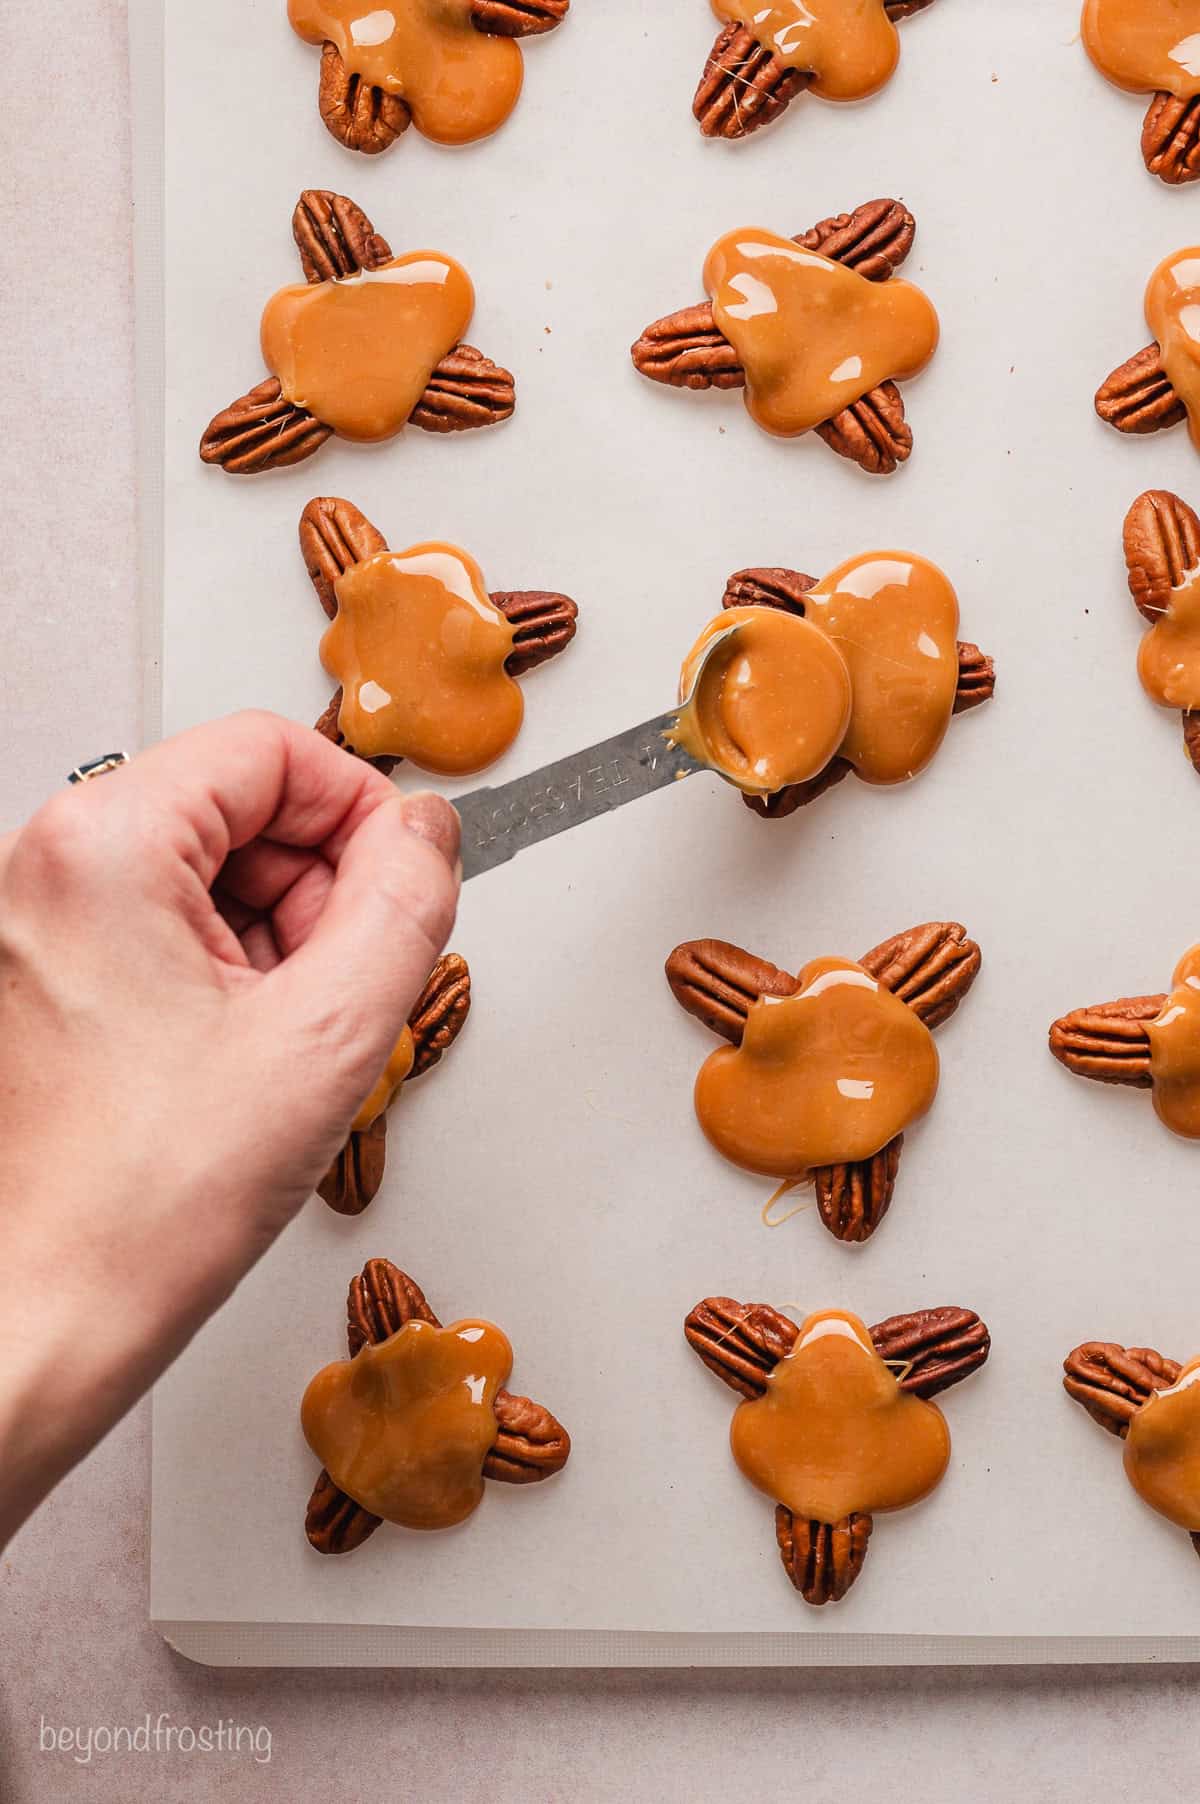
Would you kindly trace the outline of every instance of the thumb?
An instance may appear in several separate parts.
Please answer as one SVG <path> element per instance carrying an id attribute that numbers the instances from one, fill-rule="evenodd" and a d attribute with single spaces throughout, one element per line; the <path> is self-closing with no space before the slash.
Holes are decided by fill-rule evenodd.
<path id="1" fill-rule="evenodd" d="M 327 1069 L 341 1069 L 349 1085 L 349 1108 L 370 1089 L 401 1033 L 414 1004 L 454 924 L 459 888 L 459 820 L 451 805 L 432 793 L 385 797 L 357 827 L 338 855 L 335 878 L 321 913 L 303 944 L 263 979 L 257 999 L 273 1021 L 275 1034 L 318 1040 Z"/>

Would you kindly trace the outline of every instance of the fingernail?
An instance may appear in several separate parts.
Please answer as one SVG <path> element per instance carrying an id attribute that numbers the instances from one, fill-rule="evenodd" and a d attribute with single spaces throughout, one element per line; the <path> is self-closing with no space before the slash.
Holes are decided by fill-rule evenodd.
<path id="1" fill-rule="evenodd" d="M 402 799 L 402 817 L 407 828 L 433 845 L 452 868 L 457 864 L 459 854 L 461 825 L 457 812 L 444 798 L 433 792 L 421 792 L 405 794 Z"/>

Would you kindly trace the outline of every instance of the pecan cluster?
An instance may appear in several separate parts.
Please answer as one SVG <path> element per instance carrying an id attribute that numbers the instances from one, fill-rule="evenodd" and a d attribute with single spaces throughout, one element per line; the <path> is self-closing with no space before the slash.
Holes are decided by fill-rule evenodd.
<path id="1" fill-rule="evenodd" d="M 1186 577 L 1200 567 L 1200 519 L 1189 505 L 1171 491 L 1147 490 L 1137 497 L 1126 515 L 1123 530 L 1123 543 L 1130 593 L 1141 614 L 1152 625 L 1170 609 L 1172 590 L 1180 586 Z M 1181 713 L 1185 751 L 1196 770 L 1200 773 L 1200 711 L 1186 710 Z"/>
<path id="2" fill-rule="evenodd" d="M 806 611 L 805 596 L 818 580 L 803 573 L 780 567 L 754 567 L 736 572 L 728 579 L 722 599 L 722 609 L 756 606 L 772 607 L 803 617 Z M 848 760 L 836 755 L 817 776 L 803 783 L 790 785 L 767 796 L 742 792 L 745 805 L 768 820 L 786 818 L 831 789 L 855 769 Z M 991 700 L 995 691 L 995 662 L 970 641 L 957 643 L 959 670 L 953 711 L 957 716 Z"/>
<path id="3" fill-rule="evenodd" d="M 710 303 L 702 302 L 664 317 L 649 325 L 630 349 L 634 366 L 645 378 L 670 386 L 695 390 L 743 388 L 746 377 L 732 345 L 717 328 Z M 794 239 L 799 245 L 852 268 L 871 281 L 885 282 L 907 257 L 916 228 L 912 214 L 894 200 L 882 199 L 865 203 L 851 213 L 830 217 Z M 895 383 L 887 380 L 815 430 L 829 448 L 871 474 L 890 474 L 910 456 L 913 442 L 900 391 Z"/>
<path id="4" fill-rule="evenodd" d="M 757 40 L 745 25 L 733 20 L 722 28 L 710 52 L 693 102 L 693 113 L 704 136 L 730 140 L 742 138 L 779 118 L 793 99 L 810 87 L 812 74 L 790 67 Z M 925 9 L 933 0 L 883 0 L 889 18 L 895 23 Z"/>
<path id="5" fill-rule="evenodd" d="M 410 1015 L 408 1023 L 414 1042 L 414 1062 L 406 1083 L 435 1067 L 453 1044 L 465 1024 L 471 1001 L 470 975 L 466 961 L 458 954 L 446 954 L 439 958 Z M 387 1116 L 385 1111 L 364 1131 L 353 1131 L 316 1191 L 335 1213 L 354 1216 L 363 1212 L 378 1192 L 385 1172 Z"/>
<path id="6" fill-rule="evenodd" d="M 322 47 L 318 93 L 319 113 L 327 129 L 347 149 L 371 156 L 386 151 L 409 127 L 413 115 L 404 99 L 349 72 L 337 46 L 327 40 Z M 473 28 L 484 34 L 518 39 L 545 34 L 563 21 L 569 9 L 570 0 L 474 0 L 470 15 Z"/>
<path id="7" fill-rule="evenodd" d="M 744 949 L 720 940 L 704 939 L 677 945 L 666 961 L 666 978 L 677 1001 L 690 1014 L 734 1046 L 740 1045 L 751 1005 L 762 996 L 790 997 L 800 988 L 797 978 Z M 981 950 L 957 922 L 930 922 L 912 928 L 876 946 L 858 961 L 871 975 L 908 1005 L 931 1030 L 948 1020 L 970 989 L 981 966 Z M 812 1174 L 820 1219 L 831 1234 L 845 1242 L 863 1242 L 877 1230 L 892 1201 L 903 1139 L 901 1134 L 868 1160 L 817 1168 Z"/>
<path id="8" fill-rule="evenodd" d="M 1116 1343 L 1088 1342 L 1074 1348 L 1064 1361 L 1064 1389 L 1102 1427 L 1121 1440 L 1126 1437 L 1133 1417 L 1156 1391 L 1167 1389 L 1177 1383 L 1183 1369 L 1180 1363 L 1149 1348 L 1126 1348 Z M 1200 1555 L 1200 1533 L 1189 1537 Z"/>
<path id="9" fill-rule="evenodd" d="M 336 581 L 353 565 L 388 549 L 384 536 L 353 503 L 339 497 L 319 497 L 309 501 L 301 515 L 299 527 L 300 551 L 325 615 L 331 620 L 337 615 Z M 510 677 L 519 678 L 563 651 L 576 635 L 578 611 L 576 603 L 564 594 L 540 591 L 492 592 L 491 601 L 514 627 L 513 647 L 505 666 Z M 321 735 L 348 750 L 338 725 L 342 694 L 340 686 L 314 727 Z M 369 761 L 389 775 L 401 760 L 385 756 Z"/>
<path id="10" fill-rule="evenodd" d="M 493 1402 L 499 1431 L 483 1467 L 484 1478 L 511 1484 L 537 1483 L 563 1469 L 570 1452 L 570 1436 L 558 1420 L 542 1405 L 501 1388 Z M 347 1338 L 351 1359 L 366 1345 L 383 1343 L 412 1320 L 441 1325 L 415 1281 L 386 1259 L 368 1260 L 361 1274 L 350 1282 L 347 1306 Z M 311 1545 L 322 1554 L 347 1553 L 361 1545 L 380 1524 L 381 1518 L 363 1508 L 339 1489 L 327 1472 L 322 1470 L 311 1493 L 306 1516 L 306 1535 Z"/>
<path id="11" fill-rule="evenodd" d="M 234 475 L 247 475 L 301 462 L 318 450 L 333 430 L 304 408 L 286 401 L 277 377 L 269 377 L 213 417 L 200 441 L 200 458 Z M 304 190 L 294 212 L 291 226 L 306 280 L 314 284 L 377 268 L 391 260 L 391 250 L 359 206 L 346 197 L 331 191 Z M 460 343 L 436 367 L 408 423 L 430 432 L 447 433 L 496 424 L 510 417 L 515 409 L 515 386 L 513 376 L 472 347 Z"/>
<path id="12" fill-rule="evenodd" d="M 980 1368 L 989 1357 L 990 1337 L 987 1327 L 973 1311 L 944 1306 L 891 1317 L 868 1330 L 879 1358 L 900 1367 L 896 1377 L 901 1389 L 928 1401 Z M 762 1396 L 773 1369 L 794 1347 L 799 1331 L 795 1322 L 768 1304 L 743 1304 L 726 1297 L 708 1297 L 692 1308 L 684 1323 L 685 1339 L 708 1368 L 744 1400 Z M 809 1604 L 817 1606 L 841 1600 L 857 1577 L 864 1561 L 874 1521 L 868 1513 L 856 1513 L 834 1524 L 800 1519 L 783 1505 L 776 1505 L 776 1539 L 788 1578 Z"/>

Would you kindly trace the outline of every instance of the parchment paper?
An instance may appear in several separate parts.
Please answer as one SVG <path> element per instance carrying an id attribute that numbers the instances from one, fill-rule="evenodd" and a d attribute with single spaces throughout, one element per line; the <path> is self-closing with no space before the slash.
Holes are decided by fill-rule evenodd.
<path id="1" fill-rule="evenodd" d="M 182 1646 L 214 1658 L 587 1659 L 590 1645 L 614 1659 L 947 1658 L 971 1636 L 976 1658 L 1046 1658 L 1186 1653 L 1200 1628 L 1200 1574 L 1185 1535 L 1146 1511 L 1123 1480 L 1119 1448 L 1061 1393 L 1061 1357 L 1089 1336 L 1197 1353 L 1200 1155 L 1159 1126 L 1146 1096 L 1077 1082 L 1049 1059 L 1046 1026 L 1071 1005 L 1166 987 L 1177 955 L 1200 934 L 1194 836 L 1198 795 L 1175 718 L 1142 698 L 1134 668 L 1140 621 L 1124 589 L 1120 521 L 1135 493 L 1158 484 L 1200 496 L 1200 468 L 1183 432 L 1126 441 L 1099 425 L 1090 398 L 1107 371 L 1146 342 L 1141 291 L 1158 258 L 1195 235 L 1197 198 L 1150 181 L 1137 153 L 1142 104 L 1104 85 L 1076 42 L 1077 0 L 948 1 L 902 27 L 903 65 L 884 95 L 857 109 L 799 100 L 778 127 L 736 148 L 703 142 L 688 107 L 715 25 L 704 0 L 578 0 L 566 27 L 527 49 L 525 97 L 496 139 L 454 154 L 409 137 L 376 161 L 342 152 L 316 115 L 317 56 L 288 31 L 282 0 L 213 0 L 168 8 L 166 58 L 164 730 L 259 704 L 311 723 L 330 695 L 316 652 L 324 621 L 296 550 L 296 518 L 312 494 L 350 496 L 398 546 L 444 535 L 474 552 L 493 587 L 560 587 L 579 599 L 582 629 L 568 655 L 526 682 L 527 725 L 496 781 L 646 717 L 670 702 L 679 660 L 736 567 L 782 562 L 818 575 L 856 550 L 900 545 L 937 559 L 959 586 L 963 633 L 996 655 L 997 700 L 954 724 L 936 765 L 908 789 L 875 792 L 852 780 L 787 823 L 762 823 L 719 783 L 699 778 L 537 850 L 467 888 L 452 944 L 470 959 L 476 1004 L 460 1044 L 393 1111 L 383 1193 L 353 1222 L 313 1203 L 159 1387 L 155 1419 L 152 1614 Z M 892 1214 L 866 1248 L 839 1246 L 809 1211 L 774 1232 L 759 1223 L 768 1184 L 723 1165 L 701 1141 L 689 1095 L 710 1038 L 672 1003 L 661 962 L 681 938 L 725 935 L 791 967 L 826 951 L 853 955 L 926 918 L 960 919 L 984 947 L 984 975 L 940 1040 L 944 1081 L 933 1114 L 908 1135 Z M 803 1309 L 843 1304 L 867 1319 L 947 1301 L 977 1308 L 994 1332 L 991 1364 L 944 1400 L 955 1448 L 948 1480 L 922 1508 L 878 1520 L 864 1576 L 837 1610 L 809 1611 L 779 1569 L 770 1504 L 740 1478 L 726 1448 L 733 1400 L 683 1344 L 684 1312 L 713 1291 Z M 701 297 L 701 260 L 717 233 L 744 222 L 791 232 L 880 193 L 903 198 L 919 219 L 909 274 L 939 306 L 945 336 L 931 369 L 905 390 L 917 450 L 894 479 L 868 479 L 813 440 L 774 443 L 751 426 L 738 395 L 689 397 L 639 380 L 626 349 L 647 321 Z M 518 414 L 503 428 L 441 440 L 412 430 L 383 448 L 331 445 L 299 469 L 239 482 L 199 464 L 195 444 L 211 413 L 261 378 L 257 322 L 266 295 L 296 275 L 289 213 L 308 184 L 351 193 L 398 250 L 435 246 L 463 258 L 479 291 L 471 341 L 517 373 Z M 375 1254 L 414 1273 L 445 1320 L 477 1313 L 501 1323 L 517 1348 L 513 1384 L 550 1404 L 575 1436 L 564 1476 L 537 1488 L 493 1487 L 469 1524 L 434 1537 L 384 1527 L 352 1558 L 321 1560 L 304 1542 L 303 1510 L 315 1472 L 296 1414 L 311 1372 L 342 1352 L 345 1284 Z"/>

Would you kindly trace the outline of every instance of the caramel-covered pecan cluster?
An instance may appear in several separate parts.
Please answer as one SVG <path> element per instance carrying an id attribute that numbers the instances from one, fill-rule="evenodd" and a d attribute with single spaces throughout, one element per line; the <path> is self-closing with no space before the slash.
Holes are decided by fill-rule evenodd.
<path id="1" fill-rule="evenodd" d="M 791 998 L 800 988 L 796 977 L 736 945 L 713 939 L 684 942 L 666 960 L 667 981 L 679 1005 L 732 1046 L 740 1046 L 751 1006 L 761 997 Z M 933 1030 L 949 1019 L 972 986 L 981 966 L 981 951 L 959 923 L 929 922 L 909 929 L 873 948 L 857 962 L 882 986 L 905 1003 L 925 1026 Z M 820 1219 L 830 1233 L 843 1242 L 865 1242 L 880 1225 L 892 1201 L 903 1141 L 901 1133 L 868 1159 L 818 1168 L 811 1172 Z"/>
<path id="2" fill-rule="evenodd" d="M 794 1321 L 769 1304 L 744 1304 L 726 1297 L 706 1297 L 691 1310 L 684 1323 L 685 1338 L 706 1366 L 743 1400 L 764 1398 L 773 1373 L 792 1354 L 801 1332 Z M 959 1307 L 939 1307 L 891 1317 L 868 1330 L 875 1354 L 895 1370 L 899 1392 L 928 1401 L 979 1369 L 990 1355 L 990 1334 L 976 1313 Z M 776 1542 L 789 1580 L 811 1606 L 841 1601 L 860 1574 L 874 1525 L 871 1512 L 855 1511 L 833 1523 L 805 1518 L 778 1502 L 775 1510 Z"/>
<path id="3" fill-rule="evenodd" d="M 279 376 L 274 374 L 215 415 L 200 441 L 200 459 L 233 475 L 250 475 L 301 462 L 319 450 L 335 430 L 303 406 L 286 399 Z M 361 208 L 348 198 L 329 190 L 304 190 L 293 214 L 292 228 L 306 281 L 312 286 L 378 270 L 393 259 L 391 250 Z M 514 377 L 470 345 L 459 343 L 437 363 L 407 423 L 426 431 L 443 434 L 493 425 L 511 417 L 515 407 Z"/>
<path id="4" fill-rule="evenodd" d="M 671 313 L 647 326 L 631 348 L 632 363 L 641 375 L 662 385 L 693 390 L 745 388 L 747 375 L 732 345 L 715 323 L 712 302 L 705 301 Z M 850 213 L 829 217 L 793 240 L 800 247 L 854 271 L 872 283 L 886 282 L 906 259 L 914 241 L 915 223 L 912 213 L 895 200 L 881 199 L 863 204 Z M 892 474 L 912 453 L 913 437 L 897 382 L 885 380 L 816 428 L 817 435 L 830 449 L 871 474 Z"/>
<path id="5" fill-rule="evenodd" d="M 401 1087 L 436 1066 L 458 1037 L 467 1018 L 471 1000 L 470 976 L 466 960 L 454 953 L 440 956 L 407 1021 L 414 1045 L 412 1066 Z M 334 1163 L 318 1187 L 318 1194 L 336 1213 L 357 1216 L 372 1202 L 382 1183 L 386 1159 L 387 1113 L 385 1108 L 365 1130 L 353 1129 Z"/>
<path id="6" fill-rule="evenodd" d="M 538 1482 L 561 1471 L 570 1455 L 570 1438 L 562 1424 L 541 1404 L 501 1388 L 493 1398 L 497 1433 L 483 1464 L 483 1477 L 498 1482 L 521 1485 Z M 387 1259 L 371 1259 L 350 1283 L 347 1304 L 347 1341 L 351 1361 L 364 1347 L 381 1345 L 413 1321 L 440 1328 L 440 1323 L 416 1282 Z M 356 1550 L 380 1525 L 382 1519 L 356 1502 L 337 1486 L 324 1469 L 315 1484 L 306 1513 L 306 1535 L 311 1545 L 321 1554 L 340 1554 Z"/>

